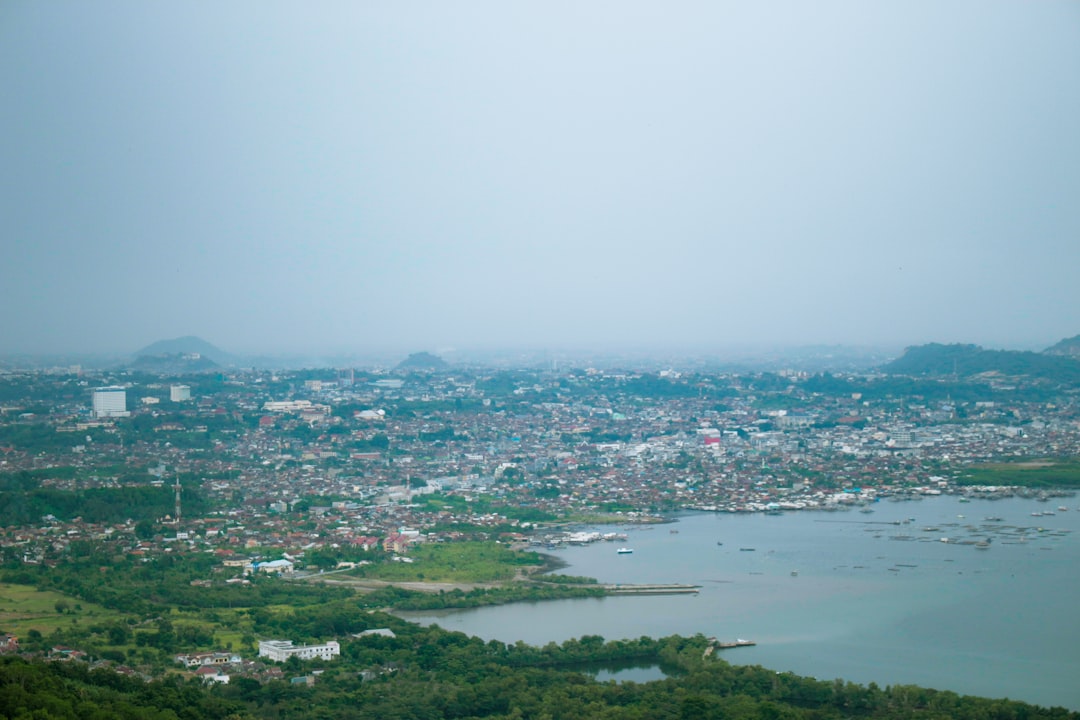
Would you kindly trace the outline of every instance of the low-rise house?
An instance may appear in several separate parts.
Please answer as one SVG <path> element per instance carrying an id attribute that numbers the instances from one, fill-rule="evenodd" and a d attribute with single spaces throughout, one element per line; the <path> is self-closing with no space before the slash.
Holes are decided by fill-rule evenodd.
<path id="1" fill-rule="evenodd" d="M 86 657 L 86 653 L 66 646 L 59 645 L 51 647 L 50 657 L 54 659 L 65 660 L 81 660 Z"/>
<path id="2" fill-rule="evenodd" d="M 377 629 L 369 629 L 353 635 L 353 637 L 360 638 L 371 636 L 378 636 L 382 637 L 395 638 L 396 634 L 388 628 L 379 628 Z"/>
<path id="3" fill-rule="evenodd" d="M 250 558 L 243 556 L 233 556 L 223 559 L 223 567 L 240 568 L 245 572 L 250 572 L 252 568 L 252 562 Z"/>
<path id="4" fill-rule="evenodd" d="M 407 552 L 411 538 L 403 534 L 397 533 L 390 533 L 383 541 L 383 547 L 386 552 L 404 553 Z"/>
<path id="5" fill-rule="evenodd" d="M 196 676 L 200 678 L 207 684 L 213 683 L 228 684 L 230 677 L 221 673 L 219 668 L 212 666 L 203 666 L 195 671 Z"/>
<path id="6" fill-rule="evenodd" d="M 354 547 L 368 551 L 378 546 L 379 542 L 376 537 L 366 536 L 361 536 L 350 539 L 350 544 Z"/>
<path id="7" fill-rule="evenodd" d="M 294 570 L 294 565 L 290 560 L 281 559 L 272 561 L 262 562 L 254 564 L 254 568 L 260 572 L 291 574 Z"/>
<path id="8" fill-rule="evenodd" d="M 189 667 L 219 666 L 238 663 L 242 662 L 242 658 L 238 654 L 221 652 L 181 654 L 174 656 L 174 661 Z"/>

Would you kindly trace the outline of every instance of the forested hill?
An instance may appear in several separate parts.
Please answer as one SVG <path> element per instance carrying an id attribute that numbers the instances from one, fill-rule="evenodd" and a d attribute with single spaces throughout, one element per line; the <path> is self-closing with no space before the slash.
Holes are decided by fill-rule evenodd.
<path id="1" fill-rule="evenodd" d="M 702 661 L 702 638 L 629 641 L 615 645 L 593 635 L 544 649 L 485 641 L 433 628 L 406 631 L 391 638 L 372 637 L 366 644 L 349 643 L 349 651 L 316 678 L 299 663 L 283 665 L 287 675 L 303 681 L 236 679 L 223 686 L 209 686 L 174 675 L 149 683 L 106 669 L 93 670 L 82 662 L 29 662 L 20 658 L 0 658 L 0 718 L 115 718 L 177 720 L 277 718 L 359 720 L 446 718 L 508 720 L 516 718 L 643 720 L 647 719 L 756 720 L 763 718 L 830 720 L 857 718 L 1060 719 L 1075 720 L 1080 716 L 1061 708 L 1048 709 L 1007 700 L 990 700 L 902 685 L 885 688 L 803 678 L 754 666 L 733 666 L 722 660 Z M 614 651 L 669 665 L 679 678 L 645 683 L 596 682 L 585 670 L 589 657 Z"/>
<path id="2" fill-rule="evenodd" d="M 1054 355 L 1070 356 L 1076 358 L 1080 358 L 1080 335 L 1062 340 L 1044 351 L 1045 354 Z"/>
<path id="3" fill-rule="evenodd" d="M 200 338 L 193 336 L 187 336 L 179 338 L 158 341 L 133 353 L 133 357 L 152 357 L 196 354 L 209 359 L 218 364 L 225 365 L 232 364 L 236 358 L 231 354 Z"/>
<path id="4" fill-rule="evenodd" d="M 191 373 L 208 372 L 219 369 L 219 365 L 208 357 L 201 356 L 197 357 L 176 353 L 177 354 L 143 355 L 139 356 L 127 366 L 133 370 L 149 373 L 179 375 Z"/>
<path id="5" fill-rule="evenodd" d="M 995 373 L 1006 376 L 1023 376 L 1055 382 L 1072 384 L 1080 383 L 1080 362 L 1070 357 L 1023 351 L 988 350 L 973 344 L 935 344 L 908 347 L 902 356 L 884 366 L 882 370 L 888 374 L 919 376 L 953 376 L 964 377 L 986 373 Z"/>
<path id="6" fill-rule="evenodd" d="M 419 352 L 408 355 L 410 356 L 399 363 L 396 369 L 403 370 L 425 370 L 438 372 L 447 370 L 449 366 L 442 358 L 427 352 Z"/>

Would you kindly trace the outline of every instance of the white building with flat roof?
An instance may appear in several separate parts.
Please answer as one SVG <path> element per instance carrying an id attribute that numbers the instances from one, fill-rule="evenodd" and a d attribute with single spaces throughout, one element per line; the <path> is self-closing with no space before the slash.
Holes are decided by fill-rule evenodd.
<path id="1" fill-rule="evenodd" d="M 92 415 L 96 418 L 126 417 L 130 415 L 126 408 L 126 389 L 120 385 L 94 388 L 92 399 Z"/>
<path id="2" fill-rule="evenodd" d="M 280 640 L 264 640 L 259 642 L 259 656 L 278 662 L 285 662 L 290 657 L 297 657 L 302 660 L 318 659 L 331 660 L 335 656 L 340 655 L 340 645 L 335 641 L 329 641 L 320 645 L 310 645 L 294 646 L 292 641 Z"/>
<path id="3" fill-rule="evenodd" d="M 191 399 L 191 393 L 190 386 L 184 385 L 170 385 L 170 400 L 173 402 L 183 402 Z"/>

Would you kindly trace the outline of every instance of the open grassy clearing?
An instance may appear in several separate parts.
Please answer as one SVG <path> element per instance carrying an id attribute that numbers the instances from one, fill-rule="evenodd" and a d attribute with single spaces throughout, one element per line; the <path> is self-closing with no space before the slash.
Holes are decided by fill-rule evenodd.
<path id="1" fill-rule="evenodd" d="M 957 482 L 964 485 L 1007 485 L 1037 488 L 1080 488 L 1080 461 L 1070 459 L 1061 461 L 1046 460 L 1030 461 L 1019 463 L 1002 463 L 973 466 L 960 473 Z"/>
<path id="2" fill-rule="evenodd" d="M 6 583 L 0 583 L 0 629 L 23 636 L 32 628 L 46 635 L 57 628 L 68 627 L 74 619 L 83 622 L 97 622 L 123 618 L 123 615 L 90 602 L 82 601 L 55 591 L 41 591 L 31 586 Z"/>
<path id="3" fill-rule="evenodd" d="M 361 567 L 352 572 L 355 576 L 397 582 L 487 583 L 513 580 L 522 571 L 528 572 L 544 566 L 544 558 L 537 553 L 515 550 L 506 545 L 476 542 L 461 543 L 421 545 L 411 548 L 408 558 L 411 562 L 389 562 Z"/>

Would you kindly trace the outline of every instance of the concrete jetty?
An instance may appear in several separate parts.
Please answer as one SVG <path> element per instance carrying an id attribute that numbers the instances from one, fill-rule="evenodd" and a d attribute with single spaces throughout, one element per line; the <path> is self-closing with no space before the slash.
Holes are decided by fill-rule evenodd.
<path id="1" fill-rule="evenodd" d="M 686 584 L 609 584 L 602 587 L 607 593 L 615 595 L 644 594 L 697 594 L 702 586 Z"/>

